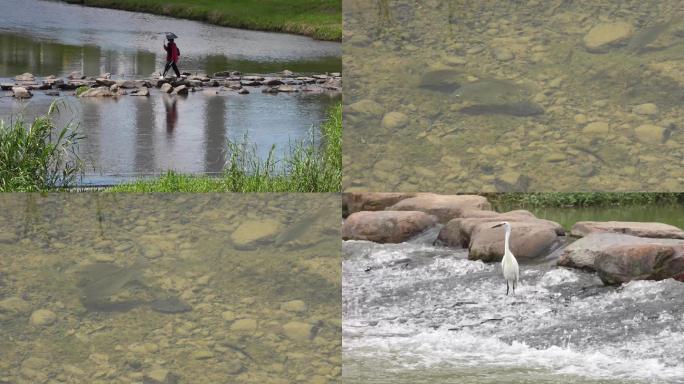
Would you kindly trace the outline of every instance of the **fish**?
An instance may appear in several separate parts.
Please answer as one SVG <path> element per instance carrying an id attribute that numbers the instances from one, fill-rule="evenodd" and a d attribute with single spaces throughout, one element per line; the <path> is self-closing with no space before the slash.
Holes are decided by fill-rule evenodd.
<path id="1" fill-rule="evenodd" d="M 507 80 L 492 78 L 483 78 L 477 81 L 464 84 L 452 94 L 460 100 L 465 100 L 479 104 L 492 104 L 516 102 L 527 100 L 532 96 L 532 90 L 527 86 L 523 85 Z"/>
<path id="2" fill-rule="evenodd" d="M 97 264 L 85 270 L 90 272 L 97 271 L 94 278 L 86 282 L 82 287 L 82 291 L 86 300 L 93 301 L 109 297 L 123 288 L 124 286 L 132 281 L 139 280 L 142 275 L 142 270 L 143 266 L 141 261 L 137 261 L 129 267 L 118 267 L 112 264 L 104 263 Z M 100 272 L 104 275 L 97 276 Z"/>
<path id="3" fill-rule="evenodd" d="M 627 51 L 634 53 L 639 53 L 649 44 L 656 40 L 659 36 L 670 28 L 674 22 L 674 18 L 672 20 L 647 27 L 638 32 L 631 38 L 626 47 Z"/>
<path id="4" fill-rule="evenodd" d="M 280 247 L 300 237 L 318 221 L 322 217 L 326 216 L 328 210 L 325 208 L 320 208 L 319 210 L 295 222 L 277 235 L 273 243 L 275 247 Z"/>
<path id="5" fill-rule="evenodd" d="M 487 115 L 498 114 L 522 117 L 540 115 L 545 113 L 543 107 L 535 103 L 529 102 L 511 102 L 513 103 L 491 104 L 477 104 L 461 108 L 459 112 L 470 115 Z"/>
<path id="6" fill-rule="evenodd" d="M 419 88 L 426 89 L 432 91 L 444 93 L 452 93 L 461 86 L 458 80 L 459 72 L 452 69 L 438 69 L 429 71 L 422 76 L 419 84 Z"/>

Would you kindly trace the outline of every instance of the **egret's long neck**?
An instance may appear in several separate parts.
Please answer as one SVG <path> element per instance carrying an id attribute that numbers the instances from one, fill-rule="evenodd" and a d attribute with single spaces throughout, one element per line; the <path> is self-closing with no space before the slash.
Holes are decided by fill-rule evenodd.
<path id="1" fill-rule="evenodd" d="M 511 231 L 510 227 L 506 227 L 505 236 L 505 246 L 504 255 L 508 254 L 509 252 L 509 240 Z"/>

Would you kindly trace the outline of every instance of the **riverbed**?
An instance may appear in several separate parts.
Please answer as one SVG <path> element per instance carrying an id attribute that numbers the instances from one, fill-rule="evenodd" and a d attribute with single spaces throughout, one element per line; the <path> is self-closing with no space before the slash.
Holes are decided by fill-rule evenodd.
<path id="1" fill-rule="evenodd" d="M 344 241 L 343 248 L 343 376 L 347 383 L 463 383 L 476 384 L 510 382 L 606 384 L 629 383 L 680 383 L 684 373 L 684 315 L 682 311 L 684 284 L 671 279 L 659 281 L 634 281 L 619 287 L 605 287 L 595 273 L 557 267 L 554 260 L 521 264 L 521 282 L 514 296 L 507 296 L 499 264 L 468 260 L 466 250 L 432 245 L 441 226 L 437 226 L 404 243 L 380 244 L 364 241 Z M 651 207 L 623 208 L 622 220 L 643 220 Z M 565 214 L 536 212 L 537 217 L 554 220 L 572 217 L 574 209 L 567 209 Z M 668 207 L 674 214 L 657 221 L 675 223 L 683 207 Z M 600 218 L 579 210 L 573 217 L 596 220 Z M 595 209 L 594 213 L 610 219 L 610 210 Z"/>
<path id="2" fill-rule="evenodd" d="M 46 112 L 51 102 L 57 99 L 65 105 L 56 120 L 59 128 L 68 123 L 77 124 L 79 131 L 87 137 L 81 144 L 78 152 L 86 164 L 85 176 L 80 184 L 109 185 L 137 178 L 157 175 L 170 169 L 186 173 L 216 175 L 224 169 L 226 140 L 241 141 L 247 135 L 247 142 L 257 146 L 259 156 L 264 159 L 274 144 L 278 159 L 289 149 L 290 143 L 313 138 L 314 145 L 318 142 L 318 127 L 325 120 L 328 107 L 342 98 L 337 92 L 277 94 L 264 94 L 256 87 L 246 96 L 235 92 L 193 93 L 187 97 L 167 97 L 152 89 L 149 98 L 121 97 L 115 100 L 79 99 L 66 92 L 55 98 L 37 90 L 31 99 L 18 101 L 5 91 L 0 99 L 0 120 L 16 120 L 21 116 L 28 121 Z M 110 72 L 112 79 L 146 79 L 163 68 L 165 57 L 162 47 L 165 30 L 178 34 L 177 44 L 181 50 L 180 69 L 195 74 L 209 74 L 229 70 L 245 73 L 269 74 L 289 70 L 301 75 L 341 71 L 341 43 L 314 41 L 307 37 L 220 27 L 198 22 L 133 12 L 85 7 L 50 1 L 32 0 L 24 1 L 4 0 L 0 24 L 0 82 L 13 82 L 13 77 L 27 71 L 38 77 L 50 76 L 65 77 L 73 72 L 94 77 Z"/>
<path id="3" fill-rule="evenodd" d="M 268 200 L 245 194 L 166 195 L 144 194 L 114 195 L 93 194 L 2 194 L 0 201 L 3 213 L 0 228 L 0 383 L 84 382 L 111 383 L 152 382 L 193 382 L 200 383 L 339 382 L 341 360 L 339 221 L 339 198 L 333 195 L 274 195 Z"/>

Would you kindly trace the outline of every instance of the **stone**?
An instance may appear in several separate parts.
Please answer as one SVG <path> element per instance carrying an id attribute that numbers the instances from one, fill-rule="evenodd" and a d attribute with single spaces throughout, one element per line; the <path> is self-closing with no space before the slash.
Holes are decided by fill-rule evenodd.
<path id="1" fill-rule="evenodd" d="M 511 251 L 518 260 L 540 259 L 545 257 L 561 245 L 557 232 L 553 227 L 542 221 L 532 220 L 532 221 L 510 222 L 512 229 L 510 243 Z M 475 226 L 470 236 L 470 241 L 468 249 L 468 260 L 481 260 L 486 262 L 501 261 L 504 251 L 504 231 L 503 227 L 492 228 L 495 223 L 485 221 Z"/>
<path id="2" fill-rule="evenodd" d="M 420 211 L 362 211 L 351 214 L 345 221 L 342 227 L 342 236 L 344 240 L 366 240 L 381 243 L 400 243 L 414 236 L 435 225 L 437 221 L 436 217 Z"/>
<path id="3" fill-rule="evenodd" d="M 634 106 L 632 110 L 635 114 L 642 115 L 655 115 L 659 113 L 658 108 L 655 104 L 651 103 L 644 103 L 646 104 L 642 104 Z"/>
<path id="4" fill-rule="evenodd" d="M 0 301 L 0 313 L 8 313 L 14 315 L 27 314 L 30 310 L 30 304 L 26 301 L 18 297 L 8 297 Z"/>
<path id="5" fill-rule="evenodd" d="M 236 93 L 241 94 L 248 94 L 250 93 L 246 88 L 242 88 Z"/>
<path id="6" fill-rule="evenodd" d="M 144 86 L 143 86 L 132 92 L 131 93 L 132 96 L 149 96 L 150 93 L 148 88 Z"/>
<path id="7" fill-rule="evenodd" d="M 615 285 L 635 280 L 658 280 L 673 278 L 679 281 L 684 281 L 684 244 L 671 245 L 648 243 L 650 244 L 626 245 L 614 245 L 600 252 L 596 257 L 594 266 L 600 279 L 607 285 Z"/>
<path id="8" fill-rule="evenodd" d="M 111 84 L 113 85 L 109 86 L 109 90 L 114 93 L 117 93 L 119 90 L 119 85 L 117 84 Z"/>
<path id="9" fill-rule="evenodd" d="M 372 100 L 368 99 L 364 99 L 357 102 L 345 106 L 344 111 L 344 116 L 357 116 L 363 118 L 378 118 L 384 114 L 384 108 L 380 104 Z"/>
<path id="10" fill-rule="evenodd" d="M 0 83 L 0 90 L 7 91 L 13 90 L 11 89 L 16 86 L 15 85 L 14 83 L 13 83 Z"/>
<path id="11" fill-rule="evenodd" d="M 171 93 L 173 89 L 173 87 L 172 85 L 168 83 L 165 83 L 161 85 L 160 90 L 163 93 Z"/>
<path id="12" fill-rule="evenodd" d="M 494 48 L 492 51 L 492 55 L 496 60 L 504 62 L 512 60 L 516 57 L 515 56 L 509 49 L 505 48 Z"/>
<path id="13" fill-rule="evenodd" d="M 659 238 L 684 239 L 684 230 L 672 225 L 654 222 L 632 222 L 610 221 L 605 222 L 587 221 L 582 221 L 574 224 L 571 230 L 571 236 L 583 237 L 593 233 L 620 233 L 638 237 Z"/>
<path id="14" fill-rule="evenodd" d="M 27 72 L 20 75 L 15 76 L 15 80 L 17 81 L 26 82 L 31 82 L 35 80 L 35 76 L 32 74 Z"/>
<path id="15" fill-rule="evenodd" d="M 115 96 L 115 92 L 114 94 L 108 87 L 98 87 L 96 88 L 92 88 L 80 94 L 79 97 L 111 97 Z"/>
<path id="16" fill-rule="evenodd" d="M 230 330 L 234 332 L 245 333 L 252 333 L 256 331 L 258 326 L 257 319 L 247 318 L 245 319 L 240 319 L 233 322 L 230 328 Z"/>
<path id="17" fill-rule="evenodd" d="M 396 129 L 401 128 L 407 125 L 408 121 L 408 116 L 403 113 L 399 112 L 393 112 L 395 111 L 385 114 L 381 122 L 381 126 L 386 129 Z"/>
<path id="18" fill-rule="evenodd" d="M 586 125 L 582 130 L 584 134 L 591 135 L 603 135 L 609 133 L 609 124 L 606 122 L 596 121 L 598 122 L 593 122 Z"/>
<path id="19" fill-rule="evenodd" d="M 31 92 L 24 87 L 12 87 L 13 96 L 14 98 L 23 99 L 31 98 L 33 96 Z"/>
<path id="20" fill-rule="evenodd" d="M 595 257 L 608 248 L 619 245 L 634 245 L 649 244 L 653 243 L 657 244 L 670 245 L 684 244 L 684 240 L 672 239 L 657 239 L 640 237 L 617 233 L 605 232 L 596 232 L 588 234 L 561 250 L 557 264 L 556 265 L 594 271 Z"/>
<path id="21" fill-rule="evenodd" d="M 178 381 L 178 377 L 166 369 L 161 368 L 157 368 L 149 371 L 143 377 L 143 384 L 176 384 Z"/>
<path id="22" fill-rule="evenodd" d="M 286 69 L 281 72 L 282 77 L 283 76 L 286 77 L 290 77 L 294 76 L 294 73 L 291 71 Z"/>
<path id="23" fill-rule="evenodd" d="M 85 76 L 81 73 L 77 71 L 72 71 L 67 77 L 68 79 L 75 80 L 80 80 L 85 79 Z"/>
<path id="24" fill-rule="evenodd" d="M 46 90 L 45 95 L 50 96 L 60 96 L 60 92 L 58 91 L 47 91 Z"/>
<path id="25" fill-rule="evenodd" d="M 313 326 L 308 323 L 297 321 L 292 321 L 283 325 L 283 330 L 285 335 L 290 338 L 297 341 L 304 341 L 308 340 L 312 338 L 312 330 Z"/>
<path id="26" fill-rule="evenodd" d="M 282 225 L 278 221 L 271 219 L 263 219 L 261 220 L 251 220 L 241 223 L 236 230 L 232 233 L 230 237 L 234 245 L 239 246 L 246 246 L 256 241 L 274 236 L 281 231 Z"/>
<path id="27" fill-rule="evenodd" d="M 275 86 L 282 85 L 284 84 L 282 80 L 278 79 L 271 79 L 263 83 L 267 86 Z"/>
<path id="28" fill-rule="evenodd" d="M 296 92 L 300 91 L 296 88 L 288 85 L 281 85 L 277 87 L 278 92 L 284 92 L 288 93 L 292 92 Z"/>
<path id="29" fill-rule="evenodd" d="M 602 53 L 613 47 L 626 43 L 632 36 L 634 32 L 632 25 L 626 22 L 615 22 L 611 23 L 604 23 L 594 26 L 583 38 L 583 43 L 587 51 L 594 53 Z"/>
<path id="30" fill-rule="evenodd" d="M 416 193 L 387 193 L 365 192 L 359 193 L 344 193 L 342 196 L 342 204 L 343 214 L 345 217 L 352 213 L 360 211 L 381 211 L 391 206 L 404 199 L 416 196 Z"/>
<path id="31" fill-rule="evenodd" d="M 307 310 L 307 306 L 305 302 L 301 300 L 293 300 L 281 304 L 281 309 L 291 312 L 302 313 L 306 311 Z"/>
<path id="32" fill-rule="evenodd" d="M 458 217 L 462 217 L 462 213 L 467 210 L 491 210 L 491 205 L 484 196 L 472 195 L 443 195 L 428 193 L 421 193 L 413 197 L 404 199 L 393 205 L 387 208 L 387 210 L 404 211 L 421 211 L 437 217 L 440 223 L 445 223 L 454 218 Z"/>
<path id="33" fill-rule="evenodd" d="M 665 137 L 665 128 L 658 126 L 650 124 L 644 124 L 635 128 L 635 134 L 638 140 L 643 143 L 648 144 L 659 144 L 663 142 Z"/>
<path id="34" fill-rule="evenodd" d="M 209 359 L 214 357 L 214 353 L 208 350 L 196 350 L 191 353 L 191 358 L 197 360 L 204 360 Z"/>
<path id="35" fill-rule="evenodd" d="M 171 93 L 173 95 L 188 95 L 189 90 L 187 86 L 185 85 L 180 85 L 176 87 L 175 87 Z"/>
<path id="36" fill-rule="evenodd" d="M 30 317 L 30 324 L 37 326 L 47 326 L 53 324 L 57 319 L 56 314 L 50 310 L 44 309 L 40 309 L 33 312 Z"/>
<path id="37" fill-rule="evenodd" d="M 116 81 L 108 78 L 106 78 L 101 77 L 94 80 L 98 86 L 104 86 L 111 87 L 111 86 L 116 84 Z"/>
<path id="38" fill-rule="evenodd" d="M 221 313 L 221 316 L 224 321 L 234 321 L 236 317 L 235 313 L 232 311 L 225 311 Z"/>

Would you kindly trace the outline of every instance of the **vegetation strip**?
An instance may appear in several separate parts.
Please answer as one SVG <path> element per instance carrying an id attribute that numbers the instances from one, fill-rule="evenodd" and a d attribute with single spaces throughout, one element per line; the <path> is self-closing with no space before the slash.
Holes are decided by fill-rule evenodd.
<path id="1" fill-rule="evenodd" d="M 65 0 L 66 2 L 89 6 L 118 9 L 157 14 L 179 18 L 196 20 L 222 26 L 256 30 L 291 33 L 309 36 L 321 40 L 341 41 L 342 31 L 342 6 L 340 0 L 263 0 L 259 1 L 247 0 L 201 0 L 197 1 L 187 0 Z"/>
<path id="2" fill-rule="evenodd" d="M 571 193 L 559 192 L 533 193 L 517 192 L 515 193 L 498 193 L 484 194 L 494 206 L 515 206 L 523 208 L 528 207 L 578 207 L 601 206 L 620 206 L 642 204 L 665 204 L 680 203 L 684 202 L 684 193 L 664 193 L 642 192 L 583 192 Z"/>

